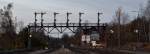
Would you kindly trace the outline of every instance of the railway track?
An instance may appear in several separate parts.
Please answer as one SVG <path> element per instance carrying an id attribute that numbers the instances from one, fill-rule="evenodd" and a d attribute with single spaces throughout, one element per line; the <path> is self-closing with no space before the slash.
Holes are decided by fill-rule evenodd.
<path id="1" fill-rule="evenodd" d="M 4 53 L 0 53 L 1 54 L 136 54 L 138 53 L 134 53 L 126 51 L 115 50 L 109 49 L 95 49 L 81 48 L 69 47 L 67 48 L 60 48 L 54 49 L 42 50 L 28 51 L 12 52 Z M 141 51 L 141 53 L 142 53 L 142 52 Z"/>
<path id="2" fill-rule="evenodd" d="M 71 47 L 69 48 L 62 48 L 54 50 L 45 50 L 41 51 L 43 50 L 39 51 L 32 52 L 32 54 L 136 54 L 134 53 L 122 52 L 114 50 L 102 49 L 90 49 L 76 48 Z M 30 52 L 30 54 L 31 54 L 31 53 Z"/>

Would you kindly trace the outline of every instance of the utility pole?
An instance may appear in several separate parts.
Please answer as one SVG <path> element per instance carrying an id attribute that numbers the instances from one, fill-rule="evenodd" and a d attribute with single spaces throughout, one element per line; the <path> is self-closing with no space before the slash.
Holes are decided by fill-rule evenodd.
<path id="1" fill-rule="evenodd" d="M 137 11 L 131 11 L 137 13 L 137 18 L 136 16 L 137 23 L 137 27 L 135 31 L 137 34 L 137 42 L 140 42 L 140 29 L 141 29 L 140 25 L 142 25 L 140 21 L 139 22 L 140 14 L 140 9 Z"/>
<path id="2" fill-rule="evenodd" d="M 121 16 L 121 11 L 122 11 L 120 7 L 118 10 L 118 14 L 117 12 L 118 16 L 118 32 L 117 37 L 118 35 L 118 46 L 120 49 L 120 35 L 121 31 L 120 33 L 121 26 L 120 25 L 121 21 L 120 23 L 121 18 L 120 20 Z"/>

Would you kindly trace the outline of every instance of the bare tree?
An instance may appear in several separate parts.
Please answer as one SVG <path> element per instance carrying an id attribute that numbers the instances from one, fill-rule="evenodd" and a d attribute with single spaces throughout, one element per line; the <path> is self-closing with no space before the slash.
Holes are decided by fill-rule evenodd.
<path id="1" fill-rule="evenodd" d="M 148 25 L 149 29 L 149 35 L 148 33 L 149 37 L 149 42 L 150 40 L 150 0 L 148 0 L 147 6 L 146 7 L 144 11 L 144 16 L 147 18 L 145 19 L 149 21 L 148 22 L 149 26 Z"/>
<path id="2" fill-rule="evenodd" d="M 127 13 L 123 12 L 123 11 L 122 7 L 119 7 L 116 12 L 114 16 L 113 17 L 112 23 L 114 24 L 118 24 L 120 20 L 120 24 L 125 24 L 129 22 L 129 15 Z"/>
<path id="3" fill-rule="evenodd" d="M 1 16 L 2 20 L 1 25 L 5 32 L 6 31 L 15 31 L 14 28 L 13 22 L 12 19 L 12 10 L 11 12 L 12 7 L 12 3 L 9 4 L 5 7 L 4 8 L 2 14 L 2 18 Z"/>
<path id="4" fill-rule="evenodd" d="M 147 6 L 146 7 L 144 11 L 144 15 L 147 19 L 148 21 L 150 18 L 150 0 L 148 0 Z"/>
<path id="5" fill-rule="evenodd" d="M 4 8 L 0 10 L 0 15 L 1 21 L 0 26 L 1 24 L 1 28 L 0 28 L 2 32 L 2 38 L 0 40 L 0 49 L 1 47 L 5 49 L 10 48 L 14 48 L 15 46 L 15 42 L 16 34 L 13 23 L 12 16 L 12 10 L 11 10 L 13 6 L 12 7 L 12 3 L 10 3 L 6 6 L 4 6 Z"/>
<path id="6" fill-rule="evenodd" d="M 120 47 L 121 42 L 119 41 L 123 40 L 121 38 L 126 35 L 119 35 L 121 34 L 125 34 L 125 26 L 129 21 L 129 15 L 123 11 L 122 7 L 119 7 L 116 11 L 114 17 L 113 15 L 113 19 L 111 23 L 112 23 L 113 28 L 111 28 L 115 30 L 115 35 L 117 35 L 118 43 L 118 47 Z M 121 37 L 120 38 L 120 36 L 121 36 Z"/>
<path id="7" fill-rule="evenodd" d="M 122 17 L 121 18 L 121 24 L 123 24 L 123 25 L 128 23 L 129 21 L 129 15 L 127 13 L 123 13 Z"/>

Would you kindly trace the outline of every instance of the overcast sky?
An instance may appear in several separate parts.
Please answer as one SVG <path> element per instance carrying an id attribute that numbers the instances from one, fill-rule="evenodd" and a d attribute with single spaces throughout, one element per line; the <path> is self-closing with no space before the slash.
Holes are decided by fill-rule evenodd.
<path id="1" fill-rule="evenodd" d="M 96 22 L 97 20 L 97 14 L 96 14 L 99 10 L 99 12 L 103 12 L 103 15 L 101 15 L 101 22 L 107 22 L 111 21 L 112 17 L 114 14 L 116 9 L 121 6 L 122 8 L 123 6 L 124 11 L 125 11 L 130 14 L 132 15 L 136 13 L 130 13 L 130 11 L 133 11 L 138 10 L 141 4 L 144 5 L 147 3 L 147 0 L 0 0 L 0 8 L 1 8 L 11 2 L 14 4 L 13 13 L 14 11 L 14 17 L 17 16 L 17 21 L 22 21 L 26 23 L 24 24 L 28 24 L 29 22 L 33 22 L 34 16 L 33 18 L 34 14 L 33 16 L 34 11 L 40 12 L 41 11 L 47 12 L 47 15 L 45 17 L 45 22 L 53 22 L 53 12 L 58 12 L 60 13 L 57 17 L 58 20 L 56 21 L 61 22 L 65 22 L 66 12 L 70 12 L 74 14 L 70 15 L 71 22 L 78 22 L 78 12 L 82 12 L 86 13 L 82 16 L 83 21 L 82 21 L 83 23 L 86 19 L 87 20 L 90 22 Z M 38 20 L 40 19 L 39 17 Z"/>

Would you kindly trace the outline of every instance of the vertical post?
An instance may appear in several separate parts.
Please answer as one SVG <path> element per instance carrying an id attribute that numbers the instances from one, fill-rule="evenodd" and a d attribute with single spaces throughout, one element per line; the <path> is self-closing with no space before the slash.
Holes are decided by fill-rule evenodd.
<path id="1" fill-rule="evenodd" d="M 58 13 L 54 12 L 54 26 L 56 29 L 56 15 L 60 13 Z"/>
<path id="2" fill-rule="evenodd" d="M 99 16 L 100 18 L 100 14 L 104 14 L 103 13 L 99 13 L 98 11 L 97 15 L 98 13 L 98 23 L 97 21 L 98 28 L 98 32 L 99 32 L 100 20 Z M 100 35 L 100 34 L 99 33 L 99 35 Z"/>
<path id="3" fill-rule="evenodd" d="M 28 43 L 27 48 L 30 49 L 31 49 L 31 39 L 32 35 L 30 33 L 30 26 L 28 24 L 28 35 L 29 33 L 28 39 Z"/>
<path id="4" fill-rule="evenodd" d="M 37 24 L 37 20 L 36 16 L 37 18 L 37 13 L 36 12 L 34 13 L 35 17 L 35 23 L 34 21 L 35 27 L 35 33 L 36 31 Z"/>
<path id="5" fill-rule="evenodd" d="M 69 24 L 69 14 L 73 14 L 72 13 L 68 13 L 67 11 L 67 20 L 66 25 L 68 28 Z"/>
<path id="6" fill-rule="evenodd" d="M 44 18 L 43 20 L 43 15 L 47 13 L 41 12 L 41 28 L 43 28 L 43 24 Z"/>
<path id="7" fill-rule="evenodd" d="M 139 30 L 137 29 L 136 28 L 135 32 L 137 36 L 137 40 L 136 38 L 137 42 L 139 42 Z"/>
<path id="8" fill-rule="evenodd" d="M 120 25 L 121 21 L 120 23 L 121 13 L 121 7 L 118 12 L 118 35 L 117 33 L 118 37 L 118 46 L 120 49 L 120 32 L 121 34 L 120 30 L 121 25 L 120 27 Z"/>
<path id="9" fill-rule="evenodd" d="M 114 30 L 110 30 L 111 35 L 110 38 L 110 42 L 109 42 L 111 49 L 113 46 L 113 38 L 112 37 L 114 33 Z"/>
<path id="10" fill-rule="evenodd" d="M 141 28 L 140 26 L 141 22 L 139 20 L 140 16 L 139 11 L 141 10 L 137 11 L 138 14 L 137 19 L 138 23 L 137 21 L 138 25 L 138 29 L 137 27 L 138 31 L 138 34 L 137 32 L 138 36 L 137 39 L 137 43 L 140 42 L 140 37 L 141 39 L 140 34 L 140 32 L 139 32 Z"/>
<path id="11" fill-rule="evenodd" d="M 148 26 L 149 32 L 148 34 L 149 38 L 149 43 L 150 41 L 150 22 L 149 23 L 149 28 Z M 150 18 L 149 20 L 150 21 Z"/>
<path id="12" fill-rule="evenodd" d="M 99 18 L 100 14 L 98 11 L 97 15 L 98 13 L 98 22 L 97 23 L 99 28 L 99 24 L 100 20 Z"/>
<path id="13" fill-rule="evenodd" d="M 104 13 L 99 13 L 98 11 L 97 15 L 98 13 L 98 22 L 97 23 L 99 27 L 100 23 L 99 25 L 100 22 L 100 18 L 99 18 L 101 14 L 102 14 Z"/>
<path id="14" fill-rule="evenodd" d="M 138 13 L 137 20 L 138 21 L 137 24 L 138 24 L 137 27 L 137 43 L 140 42 L 140 35 L 139 37 L 140 32 L 139 34 L 140 26 L 139 15 Z"/>
<path id="15" fill-rule="evenodd" d="M 37 15 L 41 13 L 34 12 L 36 13 L 34 13 L 35 15 L 35 31 L 36 33 L 37 21 Z"/>
<path id="16" fill-rule="evenodd" d="M 79 13 L 79 27 L 81 27 L 81 20 L 82 22 L 81 18 L 82 14 L 85 14 L 80 12 Z"/>
<path id="17" fill-rule="evenodd" d="M 28 40 L 28 49 L 31 49 L 31 41 L 32 35 L 30 33 Z"/>

